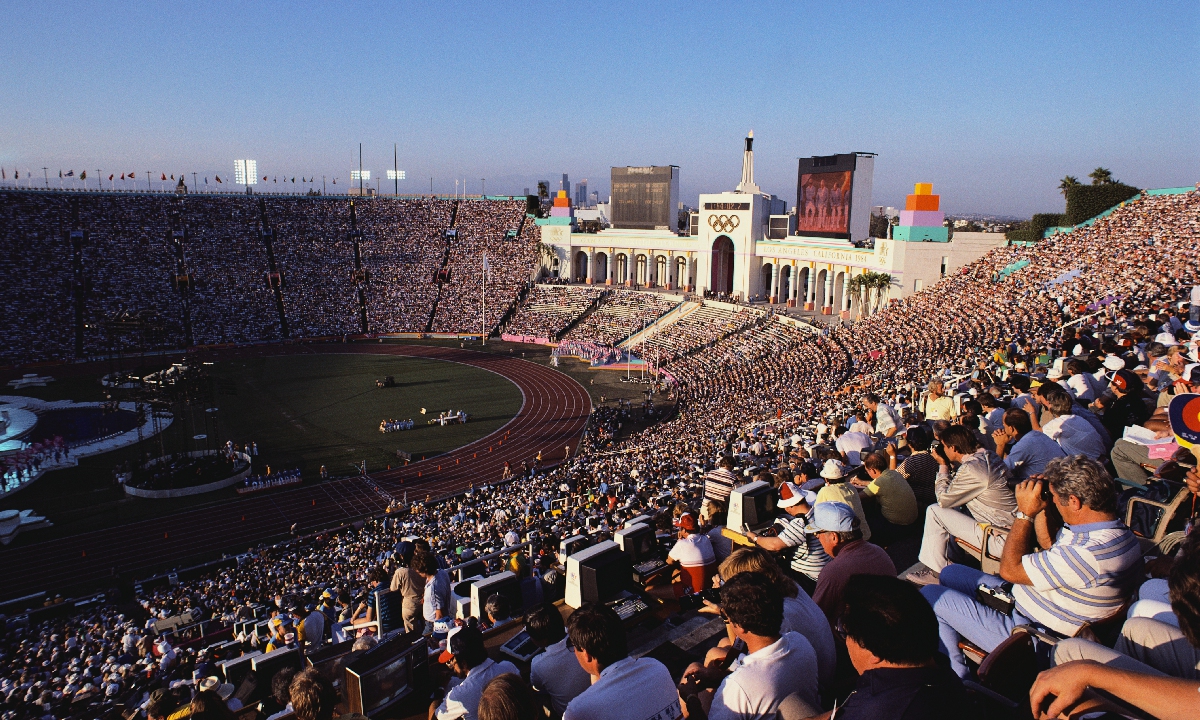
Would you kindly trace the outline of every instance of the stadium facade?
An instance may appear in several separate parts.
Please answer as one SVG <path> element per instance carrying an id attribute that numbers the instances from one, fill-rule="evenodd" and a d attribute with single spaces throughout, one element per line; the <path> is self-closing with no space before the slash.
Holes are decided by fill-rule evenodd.
<path id="1" fill-rule="evenodd" d="M 786 214 L 785 200 L 761 191 L 753 180 L 753 134 L 746 138 L 741 181 L 733 191 L 702 194 L 685 230 L 615 227 L 592 233 L 578 232 L 570 213 L 560 212 L 540 220 L 543 242 L 554 251 L 557 275 L 590 284 L 677 289 L 749 299 L 756 298 L 850 318 L 858 309 L 850 287 L 852 277 L 866 272 L 889 273 L 893 282 L 887 298 L 907 297 L 1004 243 L 1001 233 L 963 233 L 948 241 L 944 234 L 911 234 L 864 243 L 868 238 L 874 154 L 856 153 L 800 159 L 796 214 Z M 863 301 L 873 306 L 873 296 Z"/>

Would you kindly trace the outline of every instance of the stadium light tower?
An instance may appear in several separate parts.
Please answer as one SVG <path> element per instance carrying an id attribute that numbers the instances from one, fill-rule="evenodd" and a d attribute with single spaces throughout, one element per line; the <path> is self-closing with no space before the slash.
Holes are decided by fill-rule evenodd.
<path id="1" fill-rule="evenodd" d="M 398 180 L 405 180 L 405 172 L 398 169 L 398 153 L 397 144 L 394 142 L 394 169 L 387 171 L 387 178 L 394 181 L 394 194 L 398 196 Z"/>
<path id="2" fill-rule="evenodd" d="M 242 184 L 248 186 L 257 185 L 257 168 L 256 161 L 252 159 L 241 159 L 235 160 L 234 173 L 234 180 L 235 184 Z M 249 187 L 247 187 L 247 192 L 249 192 Z"/>

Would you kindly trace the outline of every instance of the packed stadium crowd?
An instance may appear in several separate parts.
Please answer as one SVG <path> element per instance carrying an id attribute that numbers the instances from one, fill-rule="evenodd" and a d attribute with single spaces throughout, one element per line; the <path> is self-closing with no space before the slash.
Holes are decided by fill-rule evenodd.
<path id="1" fill-rule="evenodd" d="M 661 295 L 617 289 L 610 292 L 604 303 L 568 332 L 563 339 L 590 341 L 605 345 L 615 345 L 654 321 L 678 305 L 680 300 Z"/>
<path id="2" fill-rule="evenodd" d="M 369 632 L 372 593 L 385 586 L 403 593 L 405 628 L 433 633 L 455 678 L 429 709 L 435 718 L 543 717 L 539 703 L 564 718 L 878 718 L 957 718 L 979 713 L 977 702 L 1016 702 L 1040 719 L 1127 703 L 1159 718 L 1194 717 L 1200 672 L 1200 549 L 1186 503 L 1177 513 L 1129 510 L 1134 498 L 1170 501 L 1200 491 L 1200 474 L 1191 451 L 1150 452 L 1172 433 L 1166 409 L 1174 395 L 1200 390 L 1200 305 L 1188 302 L 1199 276 L 1200 192 L 1140 199 L 1081 229 L 1023 248 L 1000 248 L 943 281 L 847 328 L 820 329 L 765 315 L 720 338 L 681 322 L 666 328 L 686 350 L 663 364 L 676 381 L 677 414 L 618 441 L 623 409 L 597 411 L 571 461 L 545 469 L 534 459 L 502 485 L 485 477 L 467 493 L 445 502 L 418 502 L 355 529 L 264 547 L 199 579 L 143 592 L 136 615 L 103 604 L 74 619 L 8 620 L 0 663 L 5 718 L 104 717 L 139 708 L 152 720 L 191 700 L 194 718 L 209 700 L 233 708 L 233 689 L 210 691 L 211 662 L 152 633 L 155 621 L 181 614 L 232 621 L 263 607 L 271 620 L 270 637 L 241 637 L 246 647 L 315 646 Z M 702 595 L 701 608 L 725 621 L 728 636 L 675 678 L 658 659 L 631 656 L 621 618 L 606 606 L 583 606 L 563 622 L 553 605 L 564 584 L 557 540 L 583 531 L 604 539 L 635 515 L 648 515 L 672 540 L 668 560 L 677 597 Z M 521 576 L 524 608 L 475 608 L 483 625 L 526 612 L 527 632 L 545 651 L 524 677 L 511 664 L 488 659 L 476 627 L 449 628 L 449 567 L 482 557 Z M 593 312 L 568 335 L 610 345 L 671 308 L 660 296 L 618 291 L 613 313 Z M 782 516 L 767 528 L 724 528 L 732 488 L 752 480 L 769 483 Z M 1034 648 L 1020 669 L 1034 679 L 1024 698 L 995 698 L 967 682 L 994 683 L 998 696 L 1011 686 L 979 672 L 981 656 L 1012 652 L 1023 632 Z M 294 680 L 289 698 L 298 719 L 316 718 Z M 896 562 L 907 542 L 920 562 L 902 573 Z"/>
<path id="3" fill-rule="evenodd" d="M 555 338 L 571 323 L 581 315 L 601 297 L 602 289 L 595 287 L 576 287 L 538 284 L 534 287 L 506 326 L 504 332 L 508 334 L 549 339 Z"/>
<path id="4" fill-rule="evenodd" d="M 189 310 L 193 342 L 204 345 L 281 339 L 280 319 L 270 283 L 267 249 L 259 235 L 264 215 L 273 232 L 272 253 L 282 281 L 282 299 L 291 337 L 339 337 L 361 331 L 352 228 L 358 229 L 368 327 L 371 332 L 424 332 L 437 301 L 434 330 L 479 330 L 485 291 L 490 323 L 498 321 L 530 278 L 537 244 L 536 225 L 523 222 L 524 201 L 420 199 L 354 199 L 312 198 L 262 198 L 253 197 L 79 194 L 1 192 L 0 203 L 0 273 L 9 281 L 0 303 L 0 361 L 10 364 L 74 358 L 74 251 L 68 232 L 75 227 L 87 233 L 79 255 L 85 307 L 85 357 L 111 352 L 114 341 L 105 330 L 105 322 L 120 317 L 139 317 L 151 327 L 139 341 L 148 349 L 182 346 L 185 333 L 177 276 L 190 277 Z M 177 248 L 171 227 L 186 228 L 186 242 Z M 450 271 L 440 293 L 435 278 L 443 266 Z M 484 252 L 491 268 L 487 285 L 481 282 Z"/>

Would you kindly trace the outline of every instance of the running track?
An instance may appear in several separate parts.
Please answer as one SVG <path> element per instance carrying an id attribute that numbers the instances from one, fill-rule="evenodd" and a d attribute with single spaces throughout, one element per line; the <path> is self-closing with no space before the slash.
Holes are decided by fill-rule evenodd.
<path id="1" fill-rule="evenodd" d="M 386 502 L 363 481 L 353 478 L 304 485 L 293 490 L 268 491 L 241 499 L 150 520 L 26 546 L 0 550 L 0 574 L 6 581 L 0 597 L 17 597 L 42 590 L 67 595 L 71 590 L 102 589 L 115 574 L 140 578 L 159 571 L 218 557 L 223 552 L 242 552 L 255 544 L 285 536 L 293 523 L 298 523 L 302 532 L 326 528 L 385 510 Z M 457 362 L 491 371 L 513 382 L 523 394 L 523 404 L 517 415 L 501 429 L 477 441 L 435 458 L 370 475 L 379 486 L 398 498 L 408 489 L 416 500 L 430 494 L 436 497 L 500 479 L 505 460 L 515 467 L 542 452 L 545 465 L 561 462 L 568 444 L 574 451 L 592 408 L 587 391 L 569 376 L 538 364 L 506 356 L 445 347 L 375 344 L 330 344 L 238 349 L 200 353 L 203 359 L 285 354 L 337 353 L 397 355 Z"/>

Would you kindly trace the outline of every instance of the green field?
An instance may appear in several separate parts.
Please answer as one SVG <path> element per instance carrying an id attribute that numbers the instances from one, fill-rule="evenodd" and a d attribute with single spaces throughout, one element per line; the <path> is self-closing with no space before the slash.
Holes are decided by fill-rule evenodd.
<path id="1" fill-rule="evenodd" d="M 366 460 L 369 472 L 397 462 L 396 450 L 408 452 L 416 459 L 442 453 L 469 443 L 499 429 L 521 409 L 521 393 L 515 385 L 491 372 L 456 363 L 405 357 L 331 354 L 266 357 L 243 361 L 219 362 L 209 369 L 218 386 L 219 437 L 237 442 L 256 441 L 262 456 L 280 468 L 300 467 L 307 473 L 315 473 L 323 463 L 332 475 L 352 473 L 351 465 Z M 468 411 L 471 420 L 466 425 L 430 426 L 424 422 L 449 409 Z M 383 418 L 415 420 L 415 429 L 384 434 L 377 429 Z M 395 378 L 396 387 L 377 389 L 375 381 L 389 374 Z M 231 383 L 237 394 L 227 394 Z"/>
<path id="2" fill-rule="evenodd" d="M 399 463 L 396 450 L 408 452 L 416 459 L 453 450 L 500 429 L 521 409 L 521 391 L 506 379 L 485 370 L 445 361 L 379 355 L 313 354 L 219 361 L 210 367 L 212 396 L 175 421 L 162 435 L 116 451 L 82 459 L 79 466 L 52 472 L 0 503 L 0 508 L 32 509 L 49 517 L 57 527 L 20 537 L 17 544 L 123 524 L 210 503 L 231 501 L 237 497 L 232 488 L 198 496 L 166 500 L 149 500 L 127 497 L 113 481 L 112 468 L 118 463 L 150 455 L 203 448 L 207 444 L 256 442 L 259 449 L 258 466 L 270 465 L 273 471 L 301 467 L 307 482 L 315 481 L 323 464 L 331 475 L 349 475 L 364 459 L 371 473 Z M 68 376 L 43 388 L 28 388 L 17 393 L 53 400 L 97 401 L 105 396 L 96 376 Z M 467 411 L 471 418 L 466 425 L 430 426 L 424 422 L 449 409 Z M 379 421 L 386 418 L 415 420 L 415 429 L 384 434 L 378 431 Z M 387 375 L 394 376 L 397 387 L 379 389 L 374 382 Z M 217 406 L 216 427 L 206 422 L 205 407 Z M 212 440 L 194 441 L 197 434 L 208 434 Z"/>

